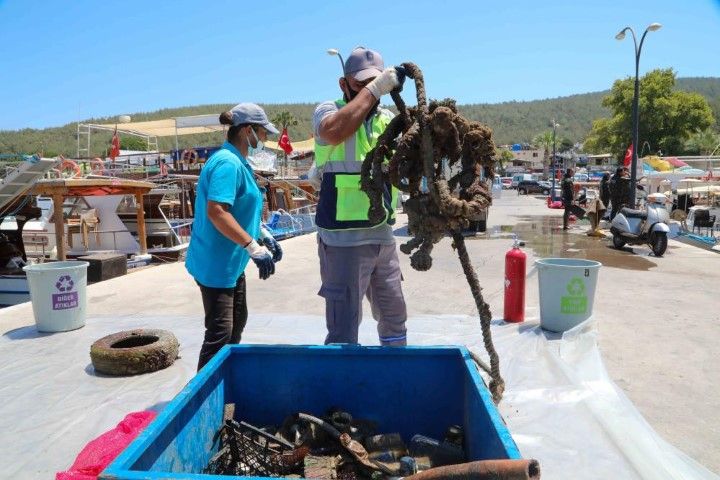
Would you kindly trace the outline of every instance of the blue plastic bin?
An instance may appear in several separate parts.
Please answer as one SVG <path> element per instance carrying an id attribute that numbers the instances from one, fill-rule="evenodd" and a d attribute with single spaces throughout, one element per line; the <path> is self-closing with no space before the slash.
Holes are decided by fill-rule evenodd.
<path id="1" fill-rule="evenodd" d="M 280 346 L 234 345 L 225 347 L 206 366 L 165 408 L 150 426 L 100 475 L 100 479 L 206 479 L 259 478 L 205 475 L 201 473 L 214 453 L 213 436 L 223 423 L 224 404 L 235 403 L 235 418 L 257 425 L 280 424 L 288 414 L 300 411 L 321 416 L 333 405 L 352 413 L 354 417 L 377 421 L 382 433 L 399 432 L 408 441 L 415 433 L 441 439 L 449 425 L 462 424 L 466 433 L 466 450 L 470 460 L 522 458 L 466 348 L 462 347 L 412 347 L 400 348 L 349 346 Z"/>

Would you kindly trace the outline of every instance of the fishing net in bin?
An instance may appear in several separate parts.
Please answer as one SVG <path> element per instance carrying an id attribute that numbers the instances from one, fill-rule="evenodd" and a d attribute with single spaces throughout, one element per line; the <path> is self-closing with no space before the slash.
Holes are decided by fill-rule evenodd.
<path id="1" fill-rule="evenodd" d="M 219 431 L 220 449 L 211 459 L 204 473 L 223 475 L 248 476 L 280 476 L 294 474 L 302 474 L 303 468 L 303 459 L 307 452 L 301 452 L 302 447 L 297 449 L 290 443 L 244 422 L 239 422 L 229 419 Z"/>

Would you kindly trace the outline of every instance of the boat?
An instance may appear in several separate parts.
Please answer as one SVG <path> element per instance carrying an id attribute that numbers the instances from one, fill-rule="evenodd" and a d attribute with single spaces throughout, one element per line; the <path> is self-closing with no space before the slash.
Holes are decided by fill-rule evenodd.
<path id="1" fill-rule="evenodd" d="M 692 233 L 705 233 L 714 238 L 714 228 L 706 221 L 701 224 L 695 220 L 700 217 L 700 212 L 703 212 L 703 217 L 713 219 L 716 226 L 720 220 L 720 183 L 711 181 L 705 181 L 697 179 L 685 179 L 678 182 L 678 188 L 666 191 L 665 195 L 673 201 L 671 216 L 678 217 L 678 210 L 685 213 L 684 223 L 683 227 Z"/>
<path id="2" fill-rule="evenodd" d="M 156 187 L 143 196 L 143 209 L 145 213 L 146 236 L 148 245 L 148 253 L 158 259 L 164 261 L 176 261 L 182 258 L 189 245 L 191 231 L 194 215 L 195 186 L 198 177 L 193 175 L 174 175 L 160 178 L 150 177 Z M 118 207 L 118 216 L 127 227 L 131 234 L 137 236 L 138 232 L 137 218 L 135 213 L 137 209 L 136 197 L 127 195 Z"/>
<path id="3" fill-rule="evenodd" d="M 687 244 L 707 250 L 714 251 L 720 253 L 720 249 L 718 249 L 718 240 L 713 236 L 698 235 L 690 232 L 681 232 L 675 239 Z"/>
<path id="4" fill-rule="evenodd" d="M 40 216 L 41 210 L 35 206 L 32 196 L 26 194 L 34 183 L 61 162 L 62 158 L 45 158 L 34 156 L 2 155 L 0 161 L 3 170 L 0 182 L 0 307 L 8 306 L 29 301 L 29 290 L 26 277 L 22 267 L 29 262 L 22 235 L 23 229 L 27 222 Z"/>
<path id="5" fill-rule="evenodd" d="M 0 214 L 0 220 L 2 227 L 0 234 L 0 307 L 5 307 L 29 301 L 30 297 L 28 285 L 25 273 L 22 269 L 29 261 L 25 251 L 22 234 L 23 227 L 29 219 L 40 217 L 40 209 L 32 205 L 31 198 L 27 196 L 16 197 L 11 203 L 6 205 L 5 214 Z"/>

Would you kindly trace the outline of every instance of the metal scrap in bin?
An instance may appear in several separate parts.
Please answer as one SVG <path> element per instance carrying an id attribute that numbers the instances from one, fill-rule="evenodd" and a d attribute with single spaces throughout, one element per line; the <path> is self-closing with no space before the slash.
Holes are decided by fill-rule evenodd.
<path id="1" fill-rule="evenodd" d="M 334 406 L 339 406 L 353 418 L 352 424 L 362 426 L 366 437 L 382 432 L 399 434 L 406 442 L 418 433 L 442 442 L 450 426 L 459 425 L 463 432 L 464 462 L 522 458 L 497 409 L 466 347 L 417 347 L 389 348 L 348 345 L 311 346 L 241 345 L 225 346 L 164 409 L 155 421 L 100 476 L 101 480 L 129 480 L 141 475 L 148 480 L 201 474 L 223 446 L 214 435 L 227 421 L 226 405 L 233 404 L 232 419 L 253 425 L 274 436 L 273 425 L 282 425 L 286 417 L 294 412 L 306 412 L 323 417 Z M 368 478 L 374 474 L 359 468 L 355 471 L 343 465 L 336 474 L 347 478 Z M 278 443 L 280 454 L 300 454 L 294 435 L 287 439 L 296 448 L 292 451 Z M 346 450 L 327 454 L 316 450 L 314 456 L 340 455 L 344 460 L 353 457 Z M 412 468 L 409 459 L 397 460 L 391 468 Z M 429 466 L 429 459 L 415 456 L 418 469 Z M 342 428 L 347 417 L 335 414 L 335 424 Z M 376 462 L 381 460 L 368 450 L 368 460 Z M 258 478 L 248 474 L 240 474 L 240 478 Z M 346 441 L 349 448 L 358 446 Z M 388 475 L 381 471 L 375 475 Z"/>

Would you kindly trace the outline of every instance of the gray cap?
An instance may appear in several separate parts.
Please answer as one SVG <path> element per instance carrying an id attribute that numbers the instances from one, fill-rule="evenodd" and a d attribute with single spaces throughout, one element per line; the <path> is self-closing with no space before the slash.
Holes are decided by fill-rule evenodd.
<path id="1" fill-rule="evenodd" d="M 345 74 L 350 75 L 356 80 L 361 82 L 379 75 L 384 69 L 384 63 L 382 57 L 378 52 L 362 47 L 356 47 L 351 53 L 345 62 Z"/>
<path id="2" fill-rule="evenodd" d="M 232 114 L 233 124 L 235 126 L 243 124 L 257 124 L 262 126 L 270 133 L 275 134 L 279 133 L 278 129 L 269 121 L 267 115 L 261 107 L 252 103 L 241 103 L 232 108 L 229 112 Z"/>

